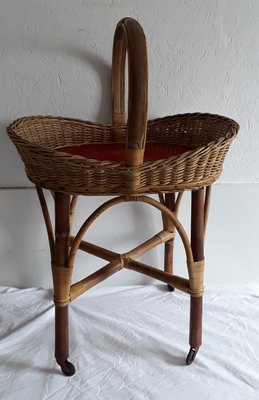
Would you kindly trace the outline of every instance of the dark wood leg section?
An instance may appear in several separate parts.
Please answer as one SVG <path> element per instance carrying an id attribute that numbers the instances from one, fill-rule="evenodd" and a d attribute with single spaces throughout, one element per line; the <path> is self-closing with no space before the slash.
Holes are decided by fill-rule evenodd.
<path id="1" fill-rule="evenodd" d="M 55 265 L 61 267 L 67 267 L 68 263 L 69 240 L 70 224 L 70 196 L 62 193 L 55 193 Z M 68 306 L 63 307 L 55 306 L 55 355 L 57 362 L 60 366 L 63 373 L 68 376 L 72 376 L 75 372 L 73 364 L 68 361 L 69 353 L 69 329 L 68 310 Z"/>
<path id="2" fill-rule="evenodd" d="M 165 243 L 165 247 L 164 266 L 164 270 L 172 274 L 173 272 L 173 253 L 174 239 L 172 239 Z M 173 286 L 169 285 L 168 286 L 169 291 L 174 291 L 175 289 Z"/>
<path id="3" fill-rule="evenodd" d="M 173 257 L 174 243 L 174 239 L 172 239 L 165 243 L 164 256 L 164 271 L 169 272 L 167 273 L 173 274 Z M 165 204 L 171 211 L 175 211 L 175 193 L 169 193 L 165 194 Z M 171 224 L 171 221 L 164 217 L 164 229 L 168 229 L 169 228 L 169 224 Z M 175 290 L 173 286 L 169 285 L 168 286 L 169 291 L 173 291 Z"/>
<path id="4" fill-rule="evenodd" d="M 69 326 L 68 320 L 69 322 L 68 315 L 68 306 L 63 307 L 55 307 L 55 355 L 57 362 L 60 366 L 63 373 L 68 376 L 72 376 L 75 372 L 75 368 L 72 363 L 68 362 L 69 352 L 69 331 L 68 324 Z"/>
<path id="5" fill-rule="evenodd" d="M 190 337 L 189 335 L 190 350 L 186 359 L 186 364 L 189 365 L 193 362 L 201 345 L 202 341 L 202 307 L 203 301 L 202 297 L 192 297 L 191 295 L 190 306 Z"/>
<path id="6" fill-rule="evenodd" d="M 203 188 L 192 192 L 191 224 L 191 245 L 193 253 L 194 261 L 199 261 L 204 260 L 204 189 Z M 191 296 L 190 301 L 190 314 L 189 337 L 190 350 L 186 359 L 186 364 L 190 365 L 194 360 L 202 343 L 202 305 L 203 301 L 202 297 L 197 297 Z"/>

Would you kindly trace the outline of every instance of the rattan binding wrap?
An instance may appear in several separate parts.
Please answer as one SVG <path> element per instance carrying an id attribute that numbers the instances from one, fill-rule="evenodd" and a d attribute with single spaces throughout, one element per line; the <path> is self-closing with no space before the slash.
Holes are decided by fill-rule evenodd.
<path id="1" fill-rule="evenodd" d="M 46 116 L 25 117 L 17 120 L 8 127 L 8 132 L 23 160 L 28 178 L 37 185 L 58 192 L 87 195 L 134 194 L 155 193 L 193 189 L 209 185 L 219 177 L 224 159 L 229 147 L 239 128 L 236 122 L 228 118 L 217 115 L 196 113 L 163 117 L 147 122 L 147 60 L 145 36 L 139 25 L 133 20 L 127 18 L 119 22 L 114 37 L 112 74 L 113 92 L 113 113 L 111 126 L 74 119 Z M 68 145 L 77 145 L 86 143 L 125 143 L 125 162 L 99 161 L 59 152 L 56 148 Z M 184 154 L 164 159 L 143 163 L 143 156 L 146 142 L 178 144 L 192 148 Z M 124 94 L 124 74 L 126 49 L 129 54 L 129 100 L 128 121 L 125 125 Z"/>

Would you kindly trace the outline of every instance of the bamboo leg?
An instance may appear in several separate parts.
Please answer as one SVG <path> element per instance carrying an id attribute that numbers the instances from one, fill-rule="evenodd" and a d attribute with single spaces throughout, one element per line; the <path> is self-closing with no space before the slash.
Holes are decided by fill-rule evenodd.
<path id="1" fill-rule="evenodd" d="M 192 248 L 194 261 L 199 261 L 204 260 L 204 189 L 202 188 L 197 191 L 192 192 L 191 220 L 191 246 Z M 186 360 L 187 365 L 190 365 L 193 361 L 197 353 L 202 342 L 202 303 L 203 299 L 202 296 L 198 297 L 191 296 L 190 303 L 190 317 L 189 336 L 190 350 Z"/>
<path id="2" fill-rule="evenodd" d="M 55 265 L 61 267 L 68 267 L 68 262 L 70 222 L 69 214 L 70 208 L 70 196 L 62 193 L 55 193 Z M 68 306 L 60 307 L 56 305 L 55 308 L 55 355 L 57 362 L 65 375 L 70 376 L 75 373 L 75 369 L 72 363 L 68 362 L 69 350 L 69 339 Z"/>
<path id="3" fill-rule="evenodd" d="M 173 260 L 174 242 L 174 238 L 171 239 L 165 243 L 164 258 L 164 271 L 173 274 Z M 175 211 L 175 193 L 169 193 L 165 194 L 165 206 L 172 211 Z M 164 220 L 164 229 L 168 230 L 169 228 L 168 224 L 172 224 L 168 217 L 164 217 L 163 222 Z M 168 284 L 168 288 L 170 291 L 174 291 L 174 287 L 169 285 Z"/>

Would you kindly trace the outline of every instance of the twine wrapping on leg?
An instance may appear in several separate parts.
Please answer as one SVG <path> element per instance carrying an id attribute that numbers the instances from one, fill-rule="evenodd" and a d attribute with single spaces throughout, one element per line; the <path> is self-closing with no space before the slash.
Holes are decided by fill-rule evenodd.
<path id="1" fill-rule="evenodd" d="M 52 273 L 54 289 L 54 302 L 56 306 L 60 307 L 64 307 L 69 304 L 71 300 L 70 295 L 71 278 L 72 276 L 73 268 L 61 267 L 56 265 L 52 263 Z"/>
<path id="2" fill-rule="evenodd" d="M 189 293 L 194 297 L 200 297 L 203 295 L 204 287 L 204 260 L 200 260 L 202 261 L 187 262 L 188 268 L 189 277 L 190 289 Z"/>
<path id="3" fill-rule="evenodd" d="M 168 241 L 169 240 L 173 239 L 175 236 L 175 232 L 173 231 L 162 231 L 158 233 L 154 236 L 160 237 L 159 238 L 161 241 L 161 243 L 164 243 Z"/>

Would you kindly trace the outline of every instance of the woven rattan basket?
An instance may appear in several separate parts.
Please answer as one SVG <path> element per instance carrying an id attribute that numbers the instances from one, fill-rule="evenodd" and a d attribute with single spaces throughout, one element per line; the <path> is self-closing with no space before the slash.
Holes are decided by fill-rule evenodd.
<path id="1" fill-rule="evenodd" d="M 141 27 L 133 19 L 127 18 L 119 22 L 114 38 L 112 72 L 112 99 L 113 107 L 112 122 L 109 126 L 76 119 L 46 116 L 25 117 L 17 120 L 8 127 L 8 133 L 17 148 L 25 165 L 27 176 L 35 184 L 57 192 L 88 195 L 115 194 L 137 194 L 175 191 L 198 188 L 210 184 L 219 177 L 224 159 L 229 147 L 239 128 L 236 122 L 228 118 L 216 115 L 198 113 L 169 116 L 147 122 L 147 57 L 145 37 Z M 65 147 L 91 144 L 111 146 L 118 143 L 124 143 L 125 155 L 120 161 L 96 159 L 66 152 Z M 128 117 L 126 122 L 124 105 L 125 61 L 128 50 L 129 78 Z M 153 154 L 160 144 L 169 149 L 166 157 L 154 154 L 151 161 L 145 161 L 145 147 L 153 143 Z M 171 145 L 184 146 L 185 151 L 180 154 L 170 154 Z"/>

